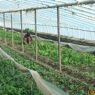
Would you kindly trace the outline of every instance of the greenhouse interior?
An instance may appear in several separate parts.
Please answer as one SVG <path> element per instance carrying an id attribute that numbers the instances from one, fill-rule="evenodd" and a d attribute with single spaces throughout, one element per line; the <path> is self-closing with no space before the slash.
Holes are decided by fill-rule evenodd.
<path id="1" fill-rule="evenodd" d="M 95 95 L 95 0 L 0 0 L 0 95 Z"/>

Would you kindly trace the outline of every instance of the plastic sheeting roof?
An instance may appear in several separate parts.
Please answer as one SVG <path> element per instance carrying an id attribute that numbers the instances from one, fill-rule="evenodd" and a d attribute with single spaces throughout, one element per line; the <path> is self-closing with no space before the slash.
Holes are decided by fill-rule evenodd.
<path id="1" fill-rule="evenodd" d="M 45 0 L 0 0 L 0 10 L 4 10 L 2 11 L 7 10 L 15 9 L 13 10 L 17 9 L 28 8 L 32 7 L 36 7 L 47 6 L 59 4 L 71 3 L 76 2 L 83 2 L 87 1 L 85 2 L 90 1 L 95 1 L 95 0 L 47 0 L 49 1 Z"/>
<path id="2" fill-rule="evenodd" d="M 14 9 L 28 8 L 32 6 L 33 7 L 37 7 L 51 5 L 59 4 L 63 3 L 62 0 L 59 1 L 51 0 L 46 1 L 48 0 L 0 0 L 0 6 L 1 10 L 6 10 L 6 6 L 8 11 L 9 8 L 9 10 Z M 71 0 L 63 0 L 67 2 L 68 1 L 73 1 Z"/>
<path id="3" fill-rule="evenodd" d="M 91 4 L 89 5 L 79 5 L 67 7 L 63 8 L 65 7 L 60 8 L 60 14 L 61 22 L 60 20 L 61 32 L 62 30 L 61 34 L 68 35 L 72 36 L 73 35 L 78 37 L 79 35 L 82 36 L 78 38 L 85 38 L 86 35 L 87 37 L 87 38 L 91 39 L 95 39 L 95 31 L 94 33 L 95 29 L 95 4 Z M 31 8 L 32 6 L 32 8 L 46 6 L 50 6 L 58 4 L 73 3 L 79 1 L 77 2 L 90 1 L 95 1 L 95 0 L 0 0 L 0 10 L 3 11 L 19 9 Z M 38 18 L 37 16 L 38 27 L 39 25 L 38 30 L 41 31 L 42 31 L 43 28 L 43 31 L 50 31 L 48 32 L 56 31 L 56 21 L 57 23 L 56 16 L 56 11 L 55 9 L 51 9 L 45 10 L 43 9 L 37 12 L 37 14 Z M 34 25 L 33 20 L 34 22 L 33 17 L 33 13 L 32 15 L 31 13 L 29 18 L 26 14 L 26 17 L 23 19 L 26 21 L 23 21 L 23 25 L 26 25 L 31 24 L 31 26 Z M 9 26 L 10 19 L 10 15 L 6 14 L 6 22 L 7 24 L 7 21 Z M 17 23 L 19 22 L 17 21 L 19 18 L 19 14 L 14 16 L 13 17 L 13 18 L 16 22 L 13 23 Z M 1 14 L 0 16 L 0 20 L 3 21 L 2 16 Z M 32 21 L 31 22 L 31 23 L 28 22 Z M 20 26 L 19 23 L 18 26 Z M 24 14 L 23 17 L 25 16 Z M 27 21 L 25 20 L 28 19 Z M 67 31 L 66 33 L 64 32 Z M 14 26 L 16 26 L 15 24 Z M 81 34 L 83 35 L 80 35 Z"/>

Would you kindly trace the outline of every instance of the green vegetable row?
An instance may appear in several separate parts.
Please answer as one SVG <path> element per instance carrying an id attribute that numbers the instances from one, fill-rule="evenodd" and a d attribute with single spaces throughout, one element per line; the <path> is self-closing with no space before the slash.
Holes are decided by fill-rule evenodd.
<path id="1" fill-rule="evenodd" d="M 43 78 L 48 81 L 56 85 L 63 90 L 65 90 L 69 92 L 70 94 L 71 95 L 86 95 L 89 88 L 86 84 L 84 84 L 79 81 L 73 80 L 73 79 L 69 77 L 64 74 L 64 75 L 59 74 L 52 70 L 48 68 L 43 67 L 39 65 L 38 64 L 33 62 L 24 56 L 23 56 L 19 54 L 14 51 L 13 51 L 10 49 L 6 47 L 2 47 L 4 46 L 1 47 L 10 55 L 19 63 L 31 69 L 38 71 Z M 34 95 L 36 95 L 35 93 Z"/>
<path id="2" fill-rule="evenodd" d="M 38 90 L 36 85 L 34 81 L 29 79 L 30 78 L 26 76 L 28 75 L 22 74 L 22 72 L 18 71 L 15 67 L 11 62 L 12 61 L 4 60 L 0 59 L 0 95 L 42 95 L 40 91 Z"/>
<path id="3" fill-rule="evenodd" d="M 67 65 L 74 65 L 72 64 L 78 65 L 83 64 L 87 65 L 92 64 L 95 62 L 95 56 L 91 54 L 87 53 L 81 53 L 69 48 L 63 47 L 61 48 L 62 52 L 62 64 Z M 58 56 L 57 45 L 53 42 L 48 41 L 39 39 L 38 42 L 38 54 L 41 56 L 47 57 L 53 60 L 55 63 L 58 62 Z M 17 47 L 21 48 L 21 38 L 20 33 L 14 32 L 14 37 L 15 47 Z M 25 51 L 30 53 L 35 54 L 35 40 L 31 43 L 33 44 L 27 45 L 23 46 L 25 47 Z M 11 41 L 11 36 L 12 38 L 11 32 L 6 32 L 6 35 L 7 41 Z M 0 29 L 0 38 L 4 40 L 4 32 L 5 34 L 4 30 Z"/>

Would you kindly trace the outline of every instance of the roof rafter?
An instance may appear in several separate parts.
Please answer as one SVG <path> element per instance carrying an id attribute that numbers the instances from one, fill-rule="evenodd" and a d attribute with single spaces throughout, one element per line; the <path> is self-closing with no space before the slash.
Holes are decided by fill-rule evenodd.
<path id="1" fill-rule="evenodd" d="M 74 6 L 81 5 L 94 4 L 95 2 L 95 1 L 85 1 L 87 2 L 83 2 L 77 3 L 79 2 L 72 3 L 68 3 L 57 5 L 50 6 L 38 7 L 33 8 L 32 6 L 32 8 L 20 9 L 14 10 L 4 11 L 0 12 L 1 13 L 8 13 L 12 12 L 25 11 L 34 10 L 45 9 L 52 8 L 61 7 L 65 7 Z"/>

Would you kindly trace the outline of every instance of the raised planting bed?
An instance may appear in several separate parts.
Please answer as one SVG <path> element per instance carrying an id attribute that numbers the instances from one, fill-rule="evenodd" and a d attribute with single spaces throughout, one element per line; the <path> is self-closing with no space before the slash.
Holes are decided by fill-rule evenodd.
<path id="1" fill-rule="evenodd" d="M 46 80 L 56 85 L 63 90 L 67 91 L 71 94 L 69 95 L 86 95 L 89 89 L 94 89 L 94 86 L 88 85 L 82 82 L 80 82 L 80 81 L 69 76 L 64 73 L 64 74 L 57 73 L 55 70 L 48 68 L 45 67 L 36 63 L 32 62 L 31 60 L 24 56 L 19 54 L 19 53 L 16 52 L 12 50 L 7 47 L 2 47 L 5 51 L 15 59 L 18 63 L 22 64 L 27 67 L 31 69 L 33 69 L 39 72 L 42 77 Z"/>

